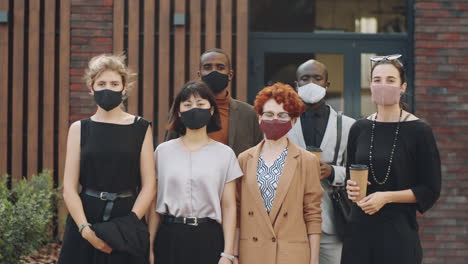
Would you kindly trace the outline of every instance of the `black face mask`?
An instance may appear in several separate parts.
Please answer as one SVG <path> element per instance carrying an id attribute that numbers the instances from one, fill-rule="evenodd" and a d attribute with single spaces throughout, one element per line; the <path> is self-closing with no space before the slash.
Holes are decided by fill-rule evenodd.
<path id="1" fill-rule="evenodd" d="M 184 112 L 181 112 L 181 120 L 185 127 L 193 130 L 202 128 L 203 127 L 207 125 L 211 119 L 211 113 L 210 109 L 193 108 L 189 110 Z"/>
<path id="2" fill-rule="evenodd" d="M 213 71 L 207 75 L 203 76 L 202 75 L 202 79 L 206 84 L 207 82 L 208 87 L 212 90 L 214 94 L 216 94 L 220 92 L 227 87 L 227 86 L 229 82 L 229 77 L 227 74 L 223 74 L 216 71 Z"/>
<path id="3" fill-rule="evenodd" d="M 118 92 L 107 89 L 106 89 L 98 91 L 94 91 L 94 97 L 95 101 L 100 107 L 106 111 L 109 111 L 113 109 L 119 105 L 122 101 L 122 91 Z"/>

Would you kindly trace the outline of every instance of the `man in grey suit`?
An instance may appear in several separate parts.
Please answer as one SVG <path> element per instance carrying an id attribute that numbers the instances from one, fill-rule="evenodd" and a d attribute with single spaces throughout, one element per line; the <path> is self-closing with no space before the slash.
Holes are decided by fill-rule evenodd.
<path id="1" fill-rule="evenodd" d="M 222 127 L 220 131 L 214 132 L 207 134 L 213 139 L 231 147 L 237 156 L 242 152 L 258 144 L 263 138 L 263 133 L 260 129 L 256 112 L 250 104 L 232 98 L 228 89 L 228 83 L 232 80 L 234 73 L 229 56 L 223 49 L 212 49 L 204 52 L 200 58 L 200 68 L 198 74 L 201 79 L 206 82 L 215 95 L 215 99 L 220 112 Z M 167 131 L 165 137 L 165 141 L 181 136 L 172 131 Z"/>
<path id="2" fill-rule="evenodd" d="M 325 192 L 322 198 L 322 232 L 320 244 L 320 264 L 339 264 L 341 259 L 342 242 L 338 236 L 334 224 L 334 212 L 332 203 L 328 193 L 331 192 L 332 185 L 343 185 L 346 176 L 345 161 L 346 149 L 349 130 L 355 120 L 336 112 L 331 106 L 325 103 L 325 99 L 326 91 L 330 85 L 327 68 L 323 63 L 315 60 L 309 60 L 299 66 L 296 73 L 298 93 L 307 106 L 306 110 L 288 134 L 291 141 L 303 148 L 311 147 L 320 148 L 322 152 L 320 164 L 321 170 L 321 184 Z"/>

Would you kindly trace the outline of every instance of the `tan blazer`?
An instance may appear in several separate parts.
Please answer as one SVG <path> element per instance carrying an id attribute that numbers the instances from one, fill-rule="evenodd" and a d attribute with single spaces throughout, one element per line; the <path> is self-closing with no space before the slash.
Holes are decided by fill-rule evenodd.
<path id="1" fill-rule="evenodd" d="M 314 155 L 300 148 L 290 141 L 288 143 L 288 151 L 283 171 L 278 184 L 270 214 L 267 213 L 264 202 L 261 196 L 257 179 L 257 170 L 259 155 L 265 141 L 264 140 L 256 146 L 240 154 L 239 162 L 244 175 L 238 182 L 237 194 L 238 206 L 238 221 L 240 228 L 239 258 L 241 264 L 256 264 L 260 263 L 277 264 L 310 264 L 310 249 L 308 239 L 308 234 L 321 234 L 321 211 L 320 204 L 323 191 L 319 180 L 320 170 L 319 161 Z"/>

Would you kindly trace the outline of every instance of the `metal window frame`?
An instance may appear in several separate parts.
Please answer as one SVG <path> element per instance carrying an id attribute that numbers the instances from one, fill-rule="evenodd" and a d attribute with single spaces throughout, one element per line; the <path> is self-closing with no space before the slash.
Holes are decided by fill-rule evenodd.
<path id="1" fill-rule="evenodd" d="M 408 0 L 407 17 L 407 33 L 382 33 L 374 34 L 352 33 L 298 33 L 266 32 L 249 32 L 249 79 L 248 102 L 253 103 L 255 96 L 264 86 L 263 80 L 265 70 L 264 59 L 266 53 L 307 53 L 344 54 L 344 60 L 345 77 L 344 101 L 345 99 L 344 110 L 345 114 L 356 118 L 360 118 L 361 104 L 361 79 L 360 77 L 361 53 L 377 53 L 386 54 L 401 53 L 406 67 L 407 79 L 408 84 L 406 101 L 410 106 L 410 111 L 414 111 L 414 0 Z"/>

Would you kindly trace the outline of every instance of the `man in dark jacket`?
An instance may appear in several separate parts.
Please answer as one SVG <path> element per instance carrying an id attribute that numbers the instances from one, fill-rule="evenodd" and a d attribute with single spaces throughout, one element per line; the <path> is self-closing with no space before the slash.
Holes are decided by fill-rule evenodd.
<path id="1" fill-rule="evenodd" d="M 218 49 L 212 49 L 204 52 L 200 58 L 200 68 L 198 74 L 201 79 L 206 82 L 214 94 L 220 112 L 222 127 L 220 131 L 209 133 L 210 137 L 215 140 L 231 147 L 237 155 L 260 142 L 263 138 L 263 134 L 259 127 L 258 119 L 255 111 L 251 105 L 232 98 L 228 89 L 228 83 L 232 80 L 234 73 L 229 56 L 224 50 Z M 167 131 L 165 137 L 165 141 L 179 137 L 179 135 L 172 131 Z"/>

